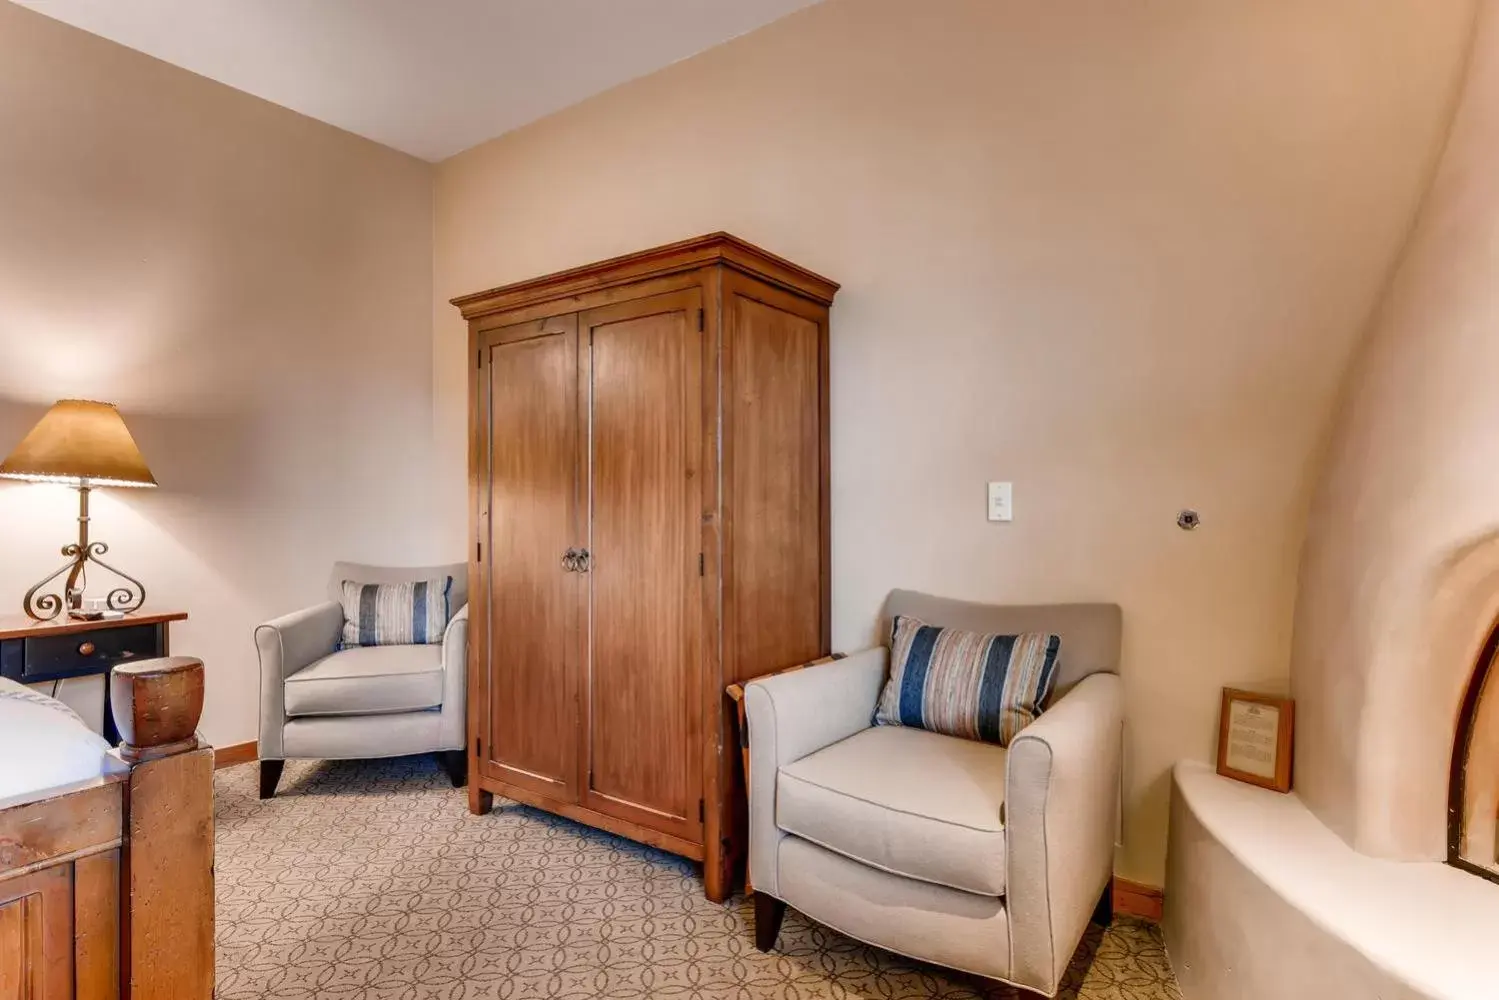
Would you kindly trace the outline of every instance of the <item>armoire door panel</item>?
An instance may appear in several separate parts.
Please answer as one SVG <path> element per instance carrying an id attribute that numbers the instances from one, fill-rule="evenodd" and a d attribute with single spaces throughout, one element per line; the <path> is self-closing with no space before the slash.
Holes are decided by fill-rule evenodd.
<path id="1" fill-rule="evenodd" d="M 574 634 L 580 593 L 577 574 L 565 570 L 564 555 L 578 540 L 578 427 L 576 419 L 577 317 L 567 315 L 539 325 L 538 336 L 512 340 L 506 330 L 491 331 L 487 352 L 488 502 L 481 515 L 488 539 L 483 559 L 488 582 L 488 648 L 489 670 L 485 771 L 493 777 L 566 800 L 576 800 L 577 740 L 568 736 L 577 731 Z"/>
<path id="2" fill-rule="evenodd" d="M 823 518 L 820 449 L 822 422 L 821 325 L 798 300 L 757 283 L 730 276 L 724 281 L 725 492 L 728 522 L 725 576 L 725 675 L 736 682 L 824 656 L 823 555 L 818 541 Z"/>
<path id="3" fill-rule="evenodd" d="M 589 426 L 586 476 L 589 511 L 588 721 L 586 805 L 691 840 L 700 839 L 701 755 L 695 751 L 701 727 L 700 600 L 699 565 L 703 494 L 696 474 L 701 445 L 701 293 L 696 289 L 632 301 L 579 314 Z"/>

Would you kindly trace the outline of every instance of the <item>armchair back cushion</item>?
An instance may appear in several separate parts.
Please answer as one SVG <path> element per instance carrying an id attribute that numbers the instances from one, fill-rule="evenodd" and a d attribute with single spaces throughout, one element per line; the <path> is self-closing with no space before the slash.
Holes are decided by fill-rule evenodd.
<path id="1" fill-rule="evenodd" d="M 344 581 L 379 584 L 390 583 L 402 583 L 451 577 L 453 582 L 449 595 L 449 615 L 454 616 L 468 603 L 468 568 L 466 563 L 415 567 L 387 567 L 339 561 L 333 565 L 327 585 L 327 600 L 342 605 Z"/>
<path id="2" fill-rule="evenodd" d="M 885 604 L 882 636 L 889 636 L 893 616 L 910 616 L 935 625 L 986 633 L 1019 634 L 1030 632 L 1055 633 L 1060 639 L 1054 687 L 1046 705 L 1052 704 L 1084 678 L 1095 673 L 1118 673 L 1122 627 L 1121 608 L 1114 604 L 993 605 L 942 598 L 913 591 L 892 590 Z"/>

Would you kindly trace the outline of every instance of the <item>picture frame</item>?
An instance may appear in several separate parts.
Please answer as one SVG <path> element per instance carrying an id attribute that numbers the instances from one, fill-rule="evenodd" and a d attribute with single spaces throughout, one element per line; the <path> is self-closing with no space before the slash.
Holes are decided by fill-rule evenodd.
<path id="1" fill-rule="evenodd" d="M 1222 692 L 1216 772 L 1223 776 L 1283 793 L 1291 790 L 1294 736 L 1294 701 L 1290 697 L 1225 687 Z"/>

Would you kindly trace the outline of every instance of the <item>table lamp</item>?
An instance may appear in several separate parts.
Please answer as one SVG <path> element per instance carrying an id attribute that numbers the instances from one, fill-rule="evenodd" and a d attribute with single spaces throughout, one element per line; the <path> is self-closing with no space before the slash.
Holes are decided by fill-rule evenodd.
<path id="1" fill-rule="evenodd" d="M 145 599 L 143 584 L 98 558 L 108 552 L 107 544 L 89 538 L 89 493 L 96 486 L 153 487 L 157 484 L 114 404 L 80 400 L 62 400 L 55 403 L 0 466 L 0 477 L 36 482 L 52 482 L 70 485 L 79 491 L 78 540 L 63 547 L 61 552 L 70 561 L 32 587 L 23 598 L 23 610 L 38 622 L 56 618 L 65 607 L 72 618 L 100 618 L 105 613 L 85 611 L 86 564 L 94 562 L 132 585 L 114 587 L 105 597 L 105 607 L 116 613 L 137 610 Z M 63 595 L 38 592 L 66 571 Z"/>

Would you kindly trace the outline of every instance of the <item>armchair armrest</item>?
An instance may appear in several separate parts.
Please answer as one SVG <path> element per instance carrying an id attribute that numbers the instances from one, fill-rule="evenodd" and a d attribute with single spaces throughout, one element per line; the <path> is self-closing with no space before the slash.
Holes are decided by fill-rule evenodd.
<path id="1" fill-rule="evenodd" d="M 282 733 L 285 721 L 284 681 L 286 677 L 336 650 L 342 629 L 343 613 L 341 605 L 331 602 L 324 603 L 277 618 L 256 628 L 255 639 L 259 655 L 261 683 L 260 730 L 258 753 L 264 759 L 280 759 L 284 751 Z"/>
<path id="2" fill-rule="evenodd" d="M 750 876 L 755 888 L 777 896 L 776 852 L 781 836 L 775 824 L 775 788 L 779 767 L 870 727 L 886 672 L 889 652 L 881 646 L 838 660 L 750 681 L 744 688 L 744 703 L 749 726 Z"/>
<path id="3" fill-rule="evenodd" d="M 466 629 L 469 616 L 469 606 L 466 602 L 450 618 L 444 633 L 444 644 L 450 638 L 458 628 Z"/>
<path id="4" fill-rule="evenodd" d="M 1010 744 L 1007 762 L 1006 815 L 1007 904 L 1011 917 L 1012 965 L 1015 982 L 1048 993 L 1054 991 L 1099 898 L 1112 875 L 1122 759 L 1122 684 L 1118 675 L 1101 673 L 1087 677 L 1015 737 Z"/>
<path id="5" fill-rule="evenodd" d="M 469 607 L 466 603 L 449 620 L 442 639 L 442 660 L 444 669 L 441 736 L 444 746 L 457 749 L 465 747 L 466 717 L 466 686 L 469 625 Z"/>

